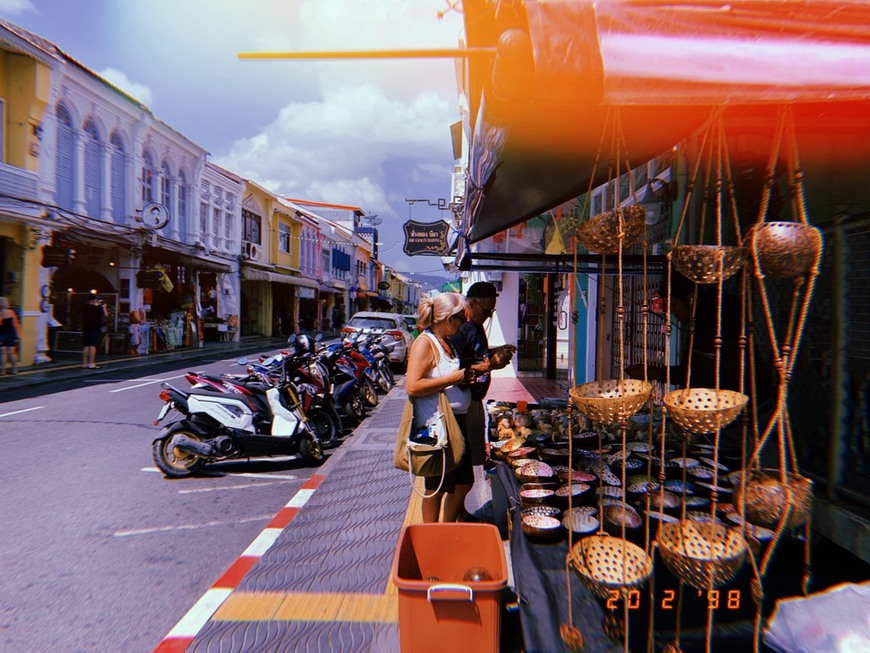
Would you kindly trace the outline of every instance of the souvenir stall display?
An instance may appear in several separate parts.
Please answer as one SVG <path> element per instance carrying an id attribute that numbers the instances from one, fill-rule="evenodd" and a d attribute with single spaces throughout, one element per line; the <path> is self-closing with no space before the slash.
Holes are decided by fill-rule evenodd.
<path id="1" fill-rule="evenodd" d="M 494 517 L 503 537 L 510 539 L 525 642 L 528 650 L 640 651 L 645 640 L 649 650 L 681 651 L 681 638 L 688 629 L 703 633 L 702 649 L 713 651 L 717 621 L 754 623 L 753 650 L 760 651 L 765 612 L 772 607 L 764 586 L 770 570 L 800 578 L 804 595 L 809 591 L 813 483 L 800 474 L 788 410 L 788 390 L 823 253 L 820 231 L 809 224 L 793 122 L 788 108 L 779 112 L 760 209 L 754 226 L 742 234 L 722 111 L 715 111 L 699 135 L 700 144 L 666 264 L 667 306 L 671 308 L 675 273 L 693 283 L 687 358 L 676 376 L 666 364 L 662 386 L 650 375 L 645 355 L 642 380 L 624 377 L 625 316 L 622 263 L 626 248 L 639 241 L 643 251 L 644 297 L 648 297 L 644 213 L 619 196 L 618 174 L 622 159 L 618 114 L 613 117 L 612 173 L 613 208 L 584 220 L 575 234 L 580 245 L 602 255 L 602 275 L 607 271 L 606 257 L 616 255 L 614 327 L 616 379 L 603 378 L 603 329 L 598 332 L 597 380 L 571 387 L 568 401 L 548 398 L 527 406 L 495 401 L 486 405 L 491 454 L 498 462 L 493 474 Z M 757 403 L 754 315 L 761 313 L 778 381 L 772 414 L 762 419 L 752 404 Z M 709 286 L 716 298 L 714 328 L 709 375 L 693 368 L 697 299 L 701 286 Z M 769 219 L 772 189 L 777 182 L 787 184 L 794 222 Z M 802 569 L 784 569 L 774 555 L 782 547 L 804 548 Z M 789 306 L 775 306 L 767 286 L 771 279 L 792 281 Z M 725 284 L 739 296 L 738 314 L 723 315 Z M 738 375 L 723 374 L 723 352 L 737 351 Z M 689 244 L 684 230 L 690 210 L 695 211 L 697 244 Z M 741 447 L 739 456 L 722 457 L 724 433 Z M 641 311 L 644 348 L 650 309 L 645 300 Z M 761 455 L 770 444 L 777 446 L 776 467 Z M 723 318 L 739 322 L 739 335 L 723 330 Z M 595 309 L 603 316 L 607 308 L 603 292 Z M 666 309 L 664 330 L 672 335 L 671 314 Z M 626 163 L 629 197 L 633 194 L 631 169 Z M 668 336 L 664 360 L 672 360 Z"/>

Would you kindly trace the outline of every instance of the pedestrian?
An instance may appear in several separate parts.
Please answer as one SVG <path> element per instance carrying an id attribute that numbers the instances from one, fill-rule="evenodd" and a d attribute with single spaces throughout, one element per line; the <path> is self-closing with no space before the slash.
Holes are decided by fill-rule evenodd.
<path id="1" fill-rule="evenodd" d="M 142 332 L 140 314 L 138 310 L 134 310 L 130 312 L 128 331 L 128 354 L 134 356 L 138 355 L 139 349 L 142 339 Z"/>
<path id="2" fill-rule="evenodd" d="M 97 345 L 101 342 L 108 314 L 104 301 L 96 296 L 82 306 L 83 368 L 90 369 L 99 369 L 95 362 Z"/>
<path id="3" fill-rule="evenodd" d="M 470 386 L 471 400 L 466 418 L 471 447 L 470 451 L 472 465 L 483 465 L 486 460 L 486 427 L 483 403 L 491 382 L 491 372 L 505 367 L 509 364 L 516 349 L 514 345 L 504 345 L 490 349 L 484 323 L 494 315 L 498 295 L 496 287 L 490 282 L 476 282 L 470 286 L 466 292 L 466 321 L 451 341 L 457 353 L 462 368 L 471 368 L 475 374 L 475 380 Z"/>
<path id="4" fill-rule="evenodd" d="M 456 334 L 466 319 L 466 300 L 460 293 L 446 292 L 431 298 L 425 297 L 418 306 L 418 324 L 422 331 L 411 347 L 407 367 L 405 389 L 415 404 L 413 428 L 421 427 L 438 409 L 438 398 L 441 391 L 445 393 L 468 446 L 468 435 L 464 420 L 471 399 L 467 384 L 474 378 L 471 369 L 462 369 L 450 338 Z M 443 476 L 424 478 L 427 496 L 422 503 L 423 523 L 437 522 L 443 505 L 443 522 L 455 522 L 462 518 L 465 497 L 471 489 L 474 479 L 470 457 L 466 454 L 461 464 Z"/>
<path id="5" fill-rule="evenodd" d="M 20 325 L 16 313 L 9 308 L 7 297 L 0 297 L 0 364 L 2 364 L 2 374 L 7 374 L 7 363 L 11 370 L 10 374 L 17 374 L 17 345 L 20 338 Z"/>

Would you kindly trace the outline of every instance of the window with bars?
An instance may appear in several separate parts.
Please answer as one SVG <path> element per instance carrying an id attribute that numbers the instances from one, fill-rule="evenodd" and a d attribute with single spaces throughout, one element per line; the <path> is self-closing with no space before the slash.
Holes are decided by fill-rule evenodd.
<path id="1" fill-rule="evenodd" d="M 224 221 L 224 232 L 225 238 L 229 241 L 232 237 L 233 221 L 233 217 L 231 213 L 227 212 L 226 211 Z"/>
<path id="2" fill-rule="evenodd" d="M 291 233 L 290 226 L 285 223 L 279 223 L 278 245 L 279 251 L 290 254 L 290 243 Z"/>
<path id="3" fill-rule="evenodd" d="M 242 240 L 256 244 L 261 244 L 261 233 L 262 217 L 250 211 L 242 209 Z"/>

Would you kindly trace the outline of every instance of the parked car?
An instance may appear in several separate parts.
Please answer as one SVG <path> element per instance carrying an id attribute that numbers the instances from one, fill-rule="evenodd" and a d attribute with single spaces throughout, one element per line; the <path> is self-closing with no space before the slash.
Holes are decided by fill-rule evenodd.
<path id="1" fill-rule="evenodd" d="M 417 314 L 403 314 L 402 317 L 404 318 L 410 332 L 415 339 L 419 334 L 419 330 L 417 327 Z"/>
<path id="2" fill-rule="evenodd" d="M 371 329 L 382 329 L 397 341 L 390 354 L 390 362 L 399 365 L 403 370 L 406 365 L 409 351 L 414 339 L 408 327 L 405 316 L 392 313 L 363 311 L 354 314 L 342 331 L 343 336 L 356 332 Z"/>

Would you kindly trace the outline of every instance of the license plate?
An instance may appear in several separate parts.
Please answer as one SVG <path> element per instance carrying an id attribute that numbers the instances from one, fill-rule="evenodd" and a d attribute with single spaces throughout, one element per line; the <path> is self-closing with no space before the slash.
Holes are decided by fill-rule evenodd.
<path id="1" fill-rule="evenodd" d="M 162 408 L 156 420 L 155 421 L 155 425 L 161 421 L 167 414 L 172 407 L 172 404 L 168 402 Z"/>

